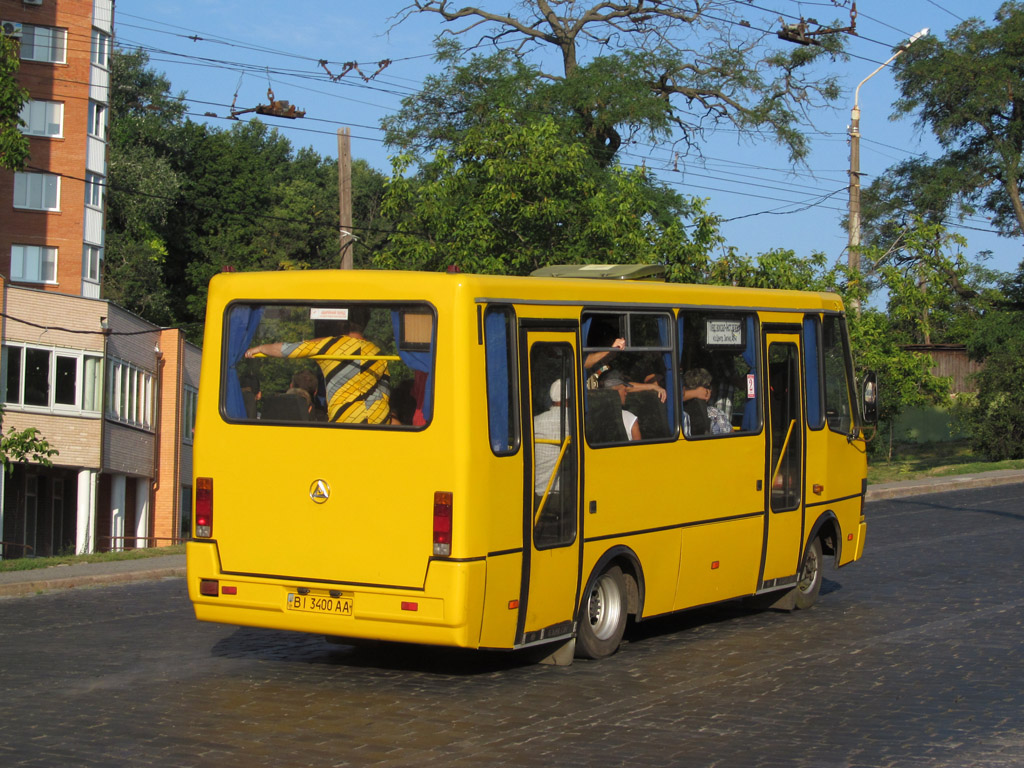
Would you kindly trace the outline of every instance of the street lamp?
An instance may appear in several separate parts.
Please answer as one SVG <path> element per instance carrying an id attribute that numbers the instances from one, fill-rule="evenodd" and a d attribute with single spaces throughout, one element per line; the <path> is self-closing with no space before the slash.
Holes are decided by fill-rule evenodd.
<path id="1" fill-rule="evenodd" d="M 929 28 L 925 28 L 912 36 L 888 59 L 858 84 L 855 93 L 854 103 L 851 113 L 851 123 L 849 128 L 850 146 L 850 170 L 848 231 L 849 235 L 848 250 L 848 266 L 855 276 L 860 269 L 860 256 L 859 252 L 861 228 L 860 213 L 860 168 L 859 145 L 860 137 L 859 122 L 860 118 L 859 97 L 860 88 L 872 77 L 888 65 L 915 42 L 929 33 Z"/>

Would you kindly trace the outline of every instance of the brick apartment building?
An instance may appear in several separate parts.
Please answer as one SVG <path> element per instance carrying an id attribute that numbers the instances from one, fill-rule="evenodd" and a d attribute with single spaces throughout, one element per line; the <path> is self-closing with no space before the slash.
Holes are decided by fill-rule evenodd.
<path id="1" fill-rule="evenodd" d="M 21 113 L 30 142 L 30 156 L 24 172 L 0 171 L 0 260 L 3 429 L 36 427 L 58 452 L 51 469 L 27 462 L 0 480 L 0 557 L 91 551 L 168 544 L 188 531 L 191 490 L 191 446 L 201 353 L 176 329 L 161 329 L 102 298 L 101 274 L 104 240 L 104 210 L 113 0 L 0 0 L 3 34 L 20 39 L 20 82 L 31 95 Z"/>

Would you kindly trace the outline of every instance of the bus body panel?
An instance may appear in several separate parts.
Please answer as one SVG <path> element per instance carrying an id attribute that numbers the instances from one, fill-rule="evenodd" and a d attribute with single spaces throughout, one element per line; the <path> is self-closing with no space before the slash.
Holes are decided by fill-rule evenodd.
<path id="1" fill-rule="evenodd" d="M 187 544 L 189 594 L 199 620 L 314 633 L 354 639 L 370 639 L 476 648 L 479 644 L 481 608 L 486 577 L 486 565 L 483 561 L 465 562 L 432 561 L 422 590 L 407 590 L 355 587 L 342 590 L 342 595 L 352 601 L 352 615 L 305 612 L 289 609 L 289 596 L 309 582 L 225 574 L 217 566 L 217 543 L 192 541 Z M 218 596 L 207 596 L 200 593 L 200 582 L 205 579 L 217 580 Z M 331 590 L 326 587 L 308 587 L 312 596 L 328 600 Z M 224 593 L 226 588 L 235 594 Z"/>

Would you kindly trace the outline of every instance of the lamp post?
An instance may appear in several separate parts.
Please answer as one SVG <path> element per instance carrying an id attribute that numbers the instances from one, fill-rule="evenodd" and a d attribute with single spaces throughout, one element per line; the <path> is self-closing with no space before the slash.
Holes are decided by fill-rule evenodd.
<path id="1" fill-rule="evenodd" d="M 856 87 L 853 107 L 851 111 L 851 121 L 849 129 L 850 145 L 850 169 L 848 231 L 848 266 L 855 276 L 860 270 L 860 255 L 859 251 L 861 230 L 860 209 L 860 136 L 859 123 L 860 119 L 859 96 L 860 88 L 871 78 L 887 66 L 916 41 L 929 33 L 929 28 L 925 28 L 910 37 L 893 55 L 861 81 Z M 859 314 L 859 302 L 855 307 Z"/>

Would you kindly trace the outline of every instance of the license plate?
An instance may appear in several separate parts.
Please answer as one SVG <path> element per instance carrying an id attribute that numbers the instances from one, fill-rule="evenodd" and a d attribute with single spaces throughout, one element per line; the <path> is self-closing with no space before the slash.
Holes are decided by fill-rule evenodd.
<path id="1" fill-rule="evenodd" d="M 336 597 L 313 595 L 304 595 L 289 593 L 287 599 L 287 606 L 288 610 L 345 616 L 353 616 L 353 600 L 351 596 Z"/>

